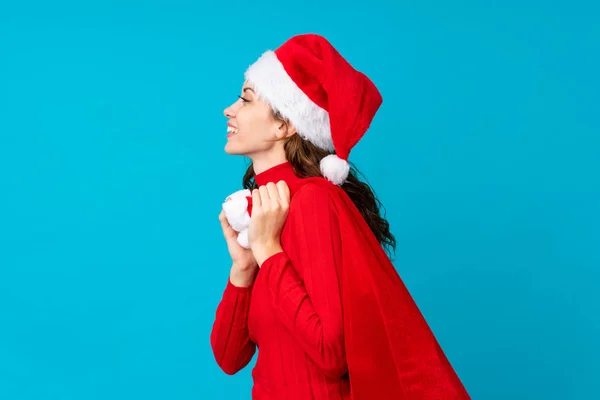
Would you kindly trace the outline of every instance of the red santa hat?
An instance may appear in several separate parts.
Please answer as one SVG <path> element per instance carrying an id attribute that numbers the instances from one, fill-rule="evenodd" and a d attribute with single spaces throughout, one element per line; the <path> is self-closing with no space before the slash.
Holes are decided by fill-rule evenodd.
<path id="1" fill-rule="evenodd" d="M 294 125 L 298 134 L 319 148 L 336 153 L 327 156 L 320 161 L 320 168 L 323 176 L 338 186 L 345 182 L 350 169 L 348 159 L 351 149 L 364 135 L 382 102 L 382 98 L 377 88 L 366 75 L 352 67 L 324 37 L 314 34 L 302 34 L 290 38 L 277 49 L 264 52 L 245 72 L 245 78 L 260 98 Z"/>

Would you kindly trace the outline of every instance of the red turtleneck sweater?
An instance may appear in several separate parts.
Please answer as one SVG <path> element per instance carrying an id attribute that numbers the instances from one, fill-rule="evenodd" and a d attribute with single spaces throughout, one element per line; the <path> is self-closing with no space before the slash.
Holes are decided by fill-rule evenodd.
<path id="1" fill-rule="evenodd" d="M 253 382 L 252 398 L 257 400 L 278 399 L 300 400 L 319 399 L 338 400 L 351 398 L 345 354 L 340 290 L 336 269 L 341 257 L 338 222 L 327 191 L 312 182 L 301 185 L 301 179 L 295 176 L 291 164 L 282 163 L 255 176 L 258 185 L 285 180 L 293 194 L 287 219 L 281 235 L 281 244 L 284 251 L 272 256 L 263 263 L 251 287 L 237 287 L 228 282 L 217 310 L 211 337 L 211 343 L 217 363 L 227 374 L 235 374 L 249 363 L 258 347 L 257 363 L 252 371 Z"/>

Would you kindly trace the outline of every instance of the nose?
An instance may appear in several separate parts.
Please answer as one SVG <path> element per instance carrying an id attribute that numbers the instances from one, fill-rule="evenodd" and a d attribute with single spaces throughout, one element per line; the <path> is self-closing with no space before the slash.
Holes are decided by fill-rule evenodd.
<path id="1" fill-rule="evenodd" d="M 232 118 L 235 117 L 236 111 L 237 110 L 236 107 L 237 102 L 235 102 L 228 107 L 224 109 L 224 116 L 228 118 Z"/>

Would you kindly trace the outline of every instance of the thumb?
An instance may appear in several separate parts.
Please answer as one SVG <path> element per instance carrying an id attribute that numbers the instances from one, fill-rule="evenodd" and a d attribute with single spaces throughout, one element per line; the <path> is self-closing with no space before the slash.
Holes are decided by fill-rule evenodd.
<path id="1" fill-rule="evenodd" d="M 235 240 L 237 236 L 237 234 L 233 228 L 231 226 L 226 218 L 224 210 L 223 209 L 219 215 L 219 219 L 222 229 L 224 235 L 227 240 Z"/>

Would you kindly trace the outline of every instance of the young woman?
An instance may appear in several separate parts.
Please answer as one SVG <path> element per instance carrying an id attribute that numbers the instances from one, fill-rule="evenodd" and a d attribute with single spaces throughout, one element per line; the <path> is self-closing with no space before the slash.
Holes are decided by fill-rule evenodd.
<path id="1" fill-rule="evenodd" d="M 229 154 L 248 156 L 252 162 L 243 179 L 243 186 L 251 191 L 251 206 L 249 210 L 248 249 L 241 245 L 224 212 L 219 217 L 232 261 L 230 273 L 215 319 L 211 339 L 215 359 L 224 372 L 234 375 L 248 364 L 258 348 L 258 357 L 253 371 L 252 399 L 328 400 L 349 399 L 359 400 L 390 399 L 448 400 L 469 399 L 468 395 L 388 257 L 385 248 L 394 249 L 395 241 L 387 222 L 379 213 L 379 203 L 367 184 L 360 182 L 348 161 L 350 150 L 365 133 L 382 102 L 380 93 L 368 77 L 351 66 L 326 39 L 317 35 L 307 34 L 292 37 L 275 51 L 267 51 L 247 70 L 239 99 L 225 110 L 229 133 L 225 151 Z"/>

